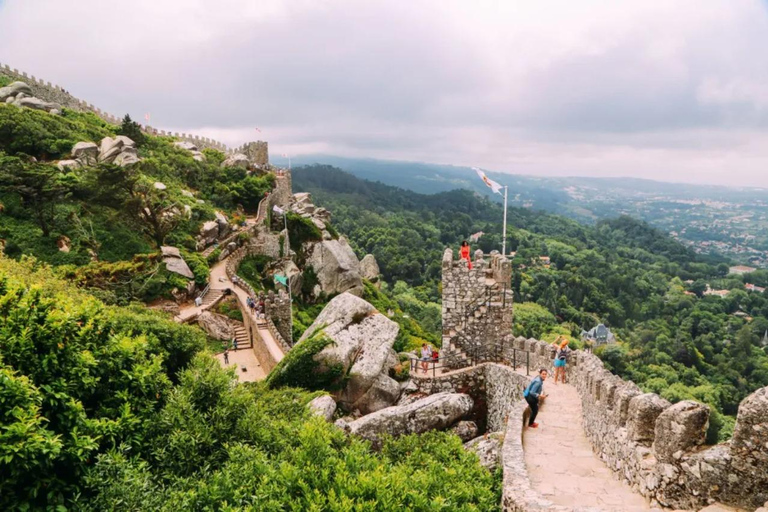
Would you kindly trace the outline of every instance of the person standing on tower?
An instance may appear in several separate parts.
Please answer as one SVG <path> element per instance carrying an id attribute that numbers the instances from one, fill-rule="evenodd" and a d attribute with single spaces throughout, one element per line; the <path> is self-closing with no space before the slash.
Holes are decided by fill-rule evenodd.
<path id="1" fill-rule="evenodd" d="M 470 247 L 467 241 L 465 240 L 461 243 L 460 252 L 460 258 L 467 260 L 468 264 L 468 269 L 470 270 L 472 269 L 472 265 L 470 251 Z"/>

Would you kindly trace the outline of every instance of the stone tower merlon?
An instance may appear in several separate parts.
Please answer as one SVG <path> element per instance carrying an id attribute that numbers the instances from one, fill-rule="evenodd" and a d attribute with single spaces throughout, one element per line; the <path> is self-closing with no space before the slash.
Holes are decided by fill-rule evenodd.
<path id="1" fill-rule="evenodd" d="M 264 141 L 256 141 L 254 142 L 249 142 L 242 147 L 242 152 L 252 164 L 263 168 L 269 164 L 268 147 L 268 143 Z"/>

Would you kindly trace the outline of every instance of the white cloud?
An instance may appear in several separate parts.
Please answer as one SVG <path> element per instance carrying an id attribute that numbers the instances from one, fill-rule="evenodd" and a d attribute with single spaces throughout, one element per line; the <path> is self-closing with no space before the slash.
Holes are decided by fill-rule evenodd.
<path id="1" fill-rule="evenodd" d="M 114 2 L 91 0 L 7 0 L 0 4 L 0 60 L 65 86 L 75 94 L 117 115 L 127 111 L 139 119 L 149 110 L 156 126 L 215 137 L 234 145 L 261 136 L 269 140 L 275 153 L 317 152 L 473 165 L 521 173 L 635 176 L 682 181 L 767 185 L 768 144 L 768 9 L 758 0 L 600 1 L 493 1 L 427 0 L 407 2 L 336 0 L 227 0 L 145 0 Z"/>

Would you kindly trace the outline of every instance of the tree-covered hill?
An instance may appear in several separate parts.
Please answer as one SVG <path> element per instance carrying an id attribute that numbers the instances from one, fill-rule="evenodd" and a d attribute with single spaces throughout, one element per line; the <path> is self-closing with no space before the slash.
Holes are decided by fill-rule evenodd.
<path id="1" fill-rule="evenodd" d="M 760 339 L 768 328 L 768 295 L 745 291 L 745 282 L 764 283 L 763 271 L 747 276 L 727 276 L 727 266 L 722 261 L 704 259 L 657 230 L 631 217 L 621 217 L 586 226 L 559 216 L 518 208 L 508 209 L 508 250 L 515 251 L 513 285 L 515 293 L 515 335 L 540 336 L 561 331 L 578 338 L 580 332 L 604 321 L 623 342 L 603 350 L 601 356 L 614 371 L 671 400 L 693 398 L 707 403 L 726 415 L 734 415 L 740 400 L 755 389 L 768 385 L 768 357 Z M 374 253 L 386 281 L 394 285 L 401 280 L 400 293 L 422 304 L 439 302 L 440 260 L 445 246 L 456 247 L 473 233 L 484 231 L 478 246 L 486 252 L 501 247 L 502 206 L 470 191 L 460 189 L 427 196 L 379 183 L 365 181 L 325 165 L 294 169 L 294 190 L 312 192 L 316 202 L 333 212 L 335 224 L 360 254 Z M 715 412 L 709 440 L 728 436 L 733 419 Z M 701 295 L 707 287 L 732 290 L 726 298 Z M 539 257 L 550 257 L 549 265 Z"/>
<path id="2" fill-rule="evenodd" d="M 195 238 L 204 222 L 215 218 L 215 210 L 223 211 L 234 222 L 243 221 L 243 213 L 255 210 L 259 201 L 272 186 L 271 177 L 252 175 L 238 167 L 221 168 L 225 154 L 212 150 L 203 150 L 204 159 L 195 158 L 192 152 L 175 146 L 172 138 L 144 135 L 128 117 L 121 126 L 110 125 L 92 114 L 63 110 L 60 115 L 0 103 L 0 236 L 5 254 L 14 258 L 29 254 L 54 265 L 66 266 L 62 271 L 76 277 L 83 284 L 102 289 L 104 297 L 118 302 L 133 299 L 151 300 L 173 286 L 175 277 L 164 271 L 155 256 L 161 244 L 180 247 L 199 281 L 207 277 L 207 264 L 194 258 Z M 69 158 L 75 144 L 79 142 L 99 143 L 102 138 L 125 134 L 136 143 L 139 162 L 127 167 L 93 160 L 77 167 L 57 166 L 57 160 Z"/>

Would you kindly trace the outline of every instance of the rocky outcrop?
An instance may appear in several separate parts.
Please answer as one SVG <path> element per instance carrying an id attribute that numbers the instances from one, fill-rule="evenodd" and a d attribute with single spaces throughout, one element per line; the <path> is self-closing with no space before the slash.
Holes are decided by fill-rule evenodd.
<path id="1" fill-rule="evenodd" d="M 349 376 L 345 387 L 336 394 L 337 401 L 347 410 L 359 409 L 363 414 L 370 413 L 393 404 L 399 396 L 400 390 L 399 384 L 389 377 L 389 370 L 398 360 L 392 348 L 399 329 L 397 324 L 378 312 L 371 304 L 349 293 L 344 293 L 331 300 L 298 342 L 302 343 L 312 333 L 320 330 L 334 342 L 315 355 L 314 359 L 320 363 L 320 372 L 342 365 L 343 374 Z"/>
<path id="2" fill-rule="evenodd" d="M 481 437 L 476 438 L 468 442 L 464 445 L 465 449 L 476 454 L 478 457 L 481 465 L 490 471 L 494 471 L 499 465 L 503 438 L 503 434 L 499 432 L 495 432 Z"/>
<path id="3" fill-rule="evenodd" d="M 99 155 L 99 146 L 92 142 L 78 142 L 72 147 L 71 154 L 72 158 L 84 165 L 93 165 L 97 163 Z"/>
<path id="4" fill-rule="evenodd" d="M 231 226 L 224 215 L 220 212 L 216 211 L 215 214 L 215 220 L 207 221 L 202 224 L 199 234 L 196 240 L 197 249 L 201 250 L 213 244 L 222 238 L 226 237 L 231 232 Z"/>
<path id="5" fill-rule="evenodd" d="M 190 142 L 183 141 L 181 142 L 175 142 L 174 146 L 188 151 L 193 154 L 193 159 L 197 161 L 205 161 L 206 159 L 205 155 L 200 151 L 196 145 Z"/>
<path id="6" fill-rule="evenodd" d="M 309 402 L 308 406 L 313 415 L 324 418 L 325 420 L 330 422 L 332 419 L 337 407 L 336 403 L 332 397 L 328 395 L 324 395 L 316 398 Z"/>
<path id="7" fill-rule="evenodd" d="M 222 168 L 235 167 L 239 167 L 245 169 L 249 169 L 250 163 L 246 155 L 239 153 L 231 155 L 224 160 L 221 165 Z"/>
<path id="8" fill-rule="evenodd" d="M 460 421 L 451 429 L 451 433 L 452 432 L 462 439 L 463 442 L 467 442 L 477 437 L 479 430 L 477 424 L 473 421 Z"/>
<path id="9" fill-rule="evenodd" d="M 166 269 L 170 272 L 173 272 L 189 279 L 194 279 L 194 275 L 186 262 L 181 255 L 178 248 L 167 246 L 161 247 L 163 261 L 166 265 Z"/>
<path id="10" fill-rule="evenodd" d="M 104 163 L 113 163 L 122 167 L 134 164 L 140 161 L 136 148 L 135 142 L 126 136 L 119 135 L 114 138 L 106 137 L 101 140 L 97 160 Z"/>
<path id="11" fill-rule="evenodd" d="M 359 270 L 359 262 L 354 252 L 343 236 L 336 240 L 325 240 L 312 244 L 308 251 L 307 265 L 311 266 L 316 274 L 321 291 L 329 295 L 347 292 L 360 296 L 363 289 L 362 280 Z"/>
<path id="12" fill-rule="evenodd" d="M 365 279 L 375 283 L 379 280 L 380 270 L 377 262 L 375 258 L 372 254 L 367 254 L 360 262 L 360 271 L 361 277 Z"/>
<path id="13" fill-rule="evenodd" d="M 197 318 L 197 323 L 207 334 L 216 339 L 229 341 L 234 337 L 234 332 L 227 317 L 207 311 L 203 311 Z"/>
<path id="14" fill-rule="evenodd" d="M 383 435 L 395 437 L 408 434 L 421 433 L 431 430 L 447 428 L 466 415 L 472 410 L 474 403 L 469 395 L 457 393 L 438 393 L 424 398 L 409 405 L 389 407 L 349 422 L 342 420 L 337 421 L 336 425 L 353 435 L 361 437 L 370 441 L 377 447 Z"/>
<path id="15" fill-rule="evenodd" d="M 0 88 L 0 101 L 20 107 L 24 107 L 48 112 L 52 114 L 57 115 L 61 113 L 61 107 L 58 103 L 48 102 L 33 96 L 33 92 L 30 86 L 23 82 L 18 81 L 12 83 L 5 87 Z"/>

